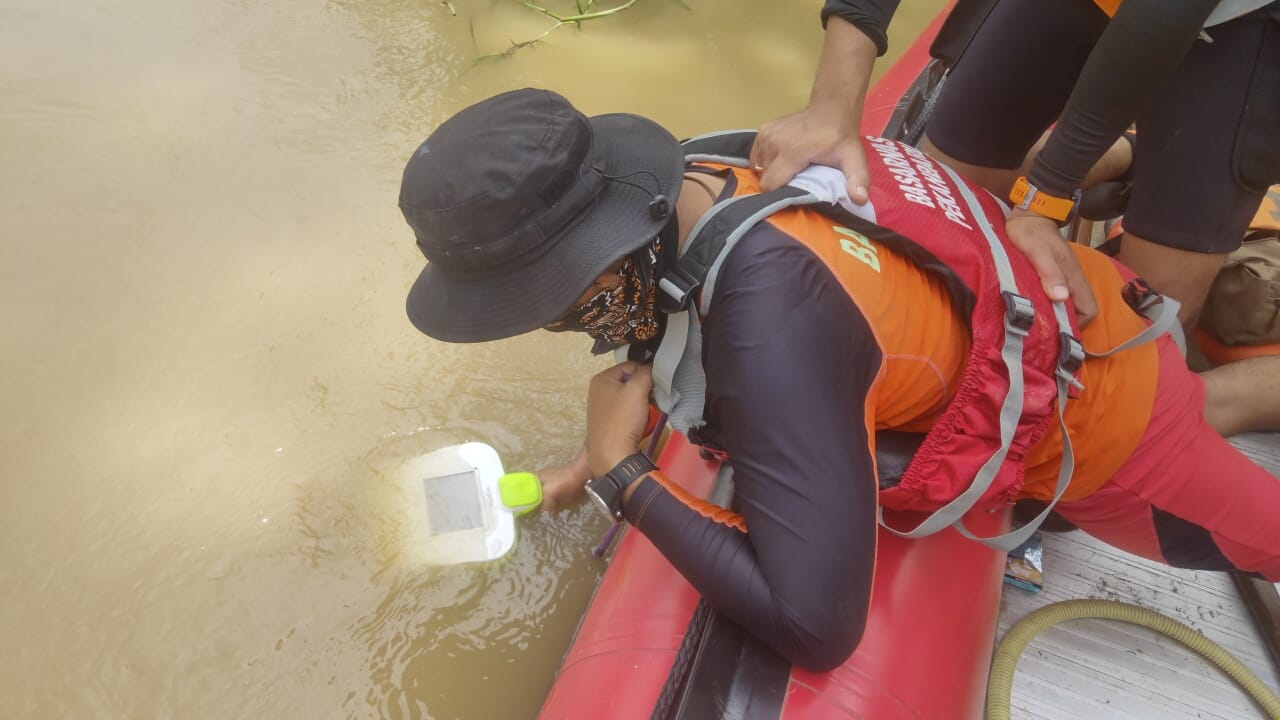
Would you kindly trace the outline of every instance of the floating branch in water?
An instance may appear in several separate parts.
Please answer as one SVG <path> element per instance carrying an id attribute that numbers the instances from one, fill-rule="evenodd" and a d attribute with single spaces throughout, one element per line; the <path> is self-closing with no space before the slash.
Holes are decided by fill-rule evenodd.
<path id="1" fill-rule="evenodd" d="M 547 30 L 537 37 L 530 40 L 517 42 L 511 41 L 511 46 L 500 53 L 488 54 L 477 59 L 482 60 L 489 58 L 496 58 L 509 57 L 522 48 L 528 47 L 541 42 L 544 38 L 559 27 L 562 23 L 558 23 Z"/>
<path id="2" fill-rule="evenodd" d="M 555 21 L 553 25 L 536 38 L 519 42 L 511 41 L 511 47 L 499 53 L 491 53 L 478 57 L 477 61 L 489 59 L 509 57 L 519 50 L 539 43 L 550 34 L 562 26 L 570 24 L 579 25 L 586 21 L 610 16 L 628 9 L 636 4 L 639 0 L 626 0 L 622 4 L 602 10 L 592 10 L 595 0 L 575 0 L 576 14 L 561 15 L 530 0 L 517 0 L 522 5 Z M 676 0 L 681 6 L 689 8 L 682 0 Z M 450 0 L 441 0 L 447 4 Z"/>
<path id="3" fill-rule="evenodd" d="M 577 15 L 561 16 L 548 9 L 528 0 L 520 0 L 521 4 L 535 11 L 545 15 L 557 21 L 557 25 L 552 28 L 553 30 L 561 25 L 570 23 L 579 24 L 584 21 L 608 16 L 625 10 L 636 4 L 637 0 L 627 0 L 622 4 L 605 10 L 591 11 L 594 0 L 575 0 L 578 11 Z"/>

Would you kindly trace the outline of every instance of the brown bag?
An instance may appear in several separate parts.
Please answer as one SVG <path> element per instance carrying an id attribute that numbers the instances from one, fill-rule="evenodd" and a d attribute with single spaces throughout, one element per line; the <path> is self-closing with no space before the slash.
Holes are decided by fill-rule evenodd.
<path id="1" fill-rule="evenodd" d="M 1201 327 L 1226 346 L 1280 344 L 1280 233 L 1272 231 L 1253 232 L 1238 251 L 1231 253 L 1210 289 L 1201 318 Z"/>

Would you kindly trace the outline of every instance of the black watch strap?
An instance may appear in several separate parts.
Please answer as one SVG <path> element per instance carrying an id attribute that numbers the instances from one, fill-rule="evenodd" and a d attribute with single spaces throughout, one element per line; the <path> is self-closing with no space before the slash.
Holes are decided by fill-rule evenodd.
<path id="1" fill-rule="evenodd" d="M 645 453 L 636 452 L 621 461 L 602 477 L 593 480 L 586 485 L 588 493 L 615 522 L 621 522 L 623 518 L 623 496 L 626 489 L 635 481 L 658 468 Z"/>

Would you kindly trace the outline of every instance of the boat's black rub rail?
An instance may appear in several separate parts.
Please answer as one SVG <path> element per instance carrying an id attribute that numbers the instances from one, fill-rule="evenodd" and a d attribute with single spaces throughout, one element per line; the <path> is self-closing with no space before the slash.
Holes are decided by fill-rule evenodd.
<path id="1" fill-rule="evenodd" d="M 776 720 L 780 718 L 792 665 L 780 655 L 708 605 L 702 598 L 694 612 L 668 677 L 651 716 L 651 720 Z M 726 463 L 718 473 L 708 500 L 727 507 L 733 494 L 732 472 Z"/>
<path id="2" fill-rule="evenodd" d="M 669 720 L 704 720 L 712 717 L 721 720 L 779 720 L 791 671 L 791 664 L 718 612 L 711 611 L 706 614 L 708 620 L 682 692 L 677 698 Z"/>

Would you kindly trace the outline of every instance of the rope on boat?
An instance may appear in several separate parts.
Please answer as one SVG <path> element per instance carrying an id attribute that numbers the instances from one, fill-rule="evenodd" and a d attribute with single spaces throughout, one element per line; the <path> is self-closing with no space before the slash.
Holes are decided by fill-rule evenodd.
<path id="1" fill-rule="evenodd" d="M 1280 698 L 1238 660 L 1220 646 L 1184 624 L 1146 608 L 1111 600 L 1081 599 L 1053 603 L 1028 614 L 1009 630 L 998 646 L 992 665 L 986 700 L 986 720 L 1011 720 L 1010 706 L 1013 677 L 1019 657 L 1031 640 L 1042 630 L 1062 622 L 1077 619 L 1102 619 L 1119 621 L 1146 627 L 1173 639 L 1199 654 L 1222 670 L 1254 700 L 1270 720 L 1280 718 Z"/>

